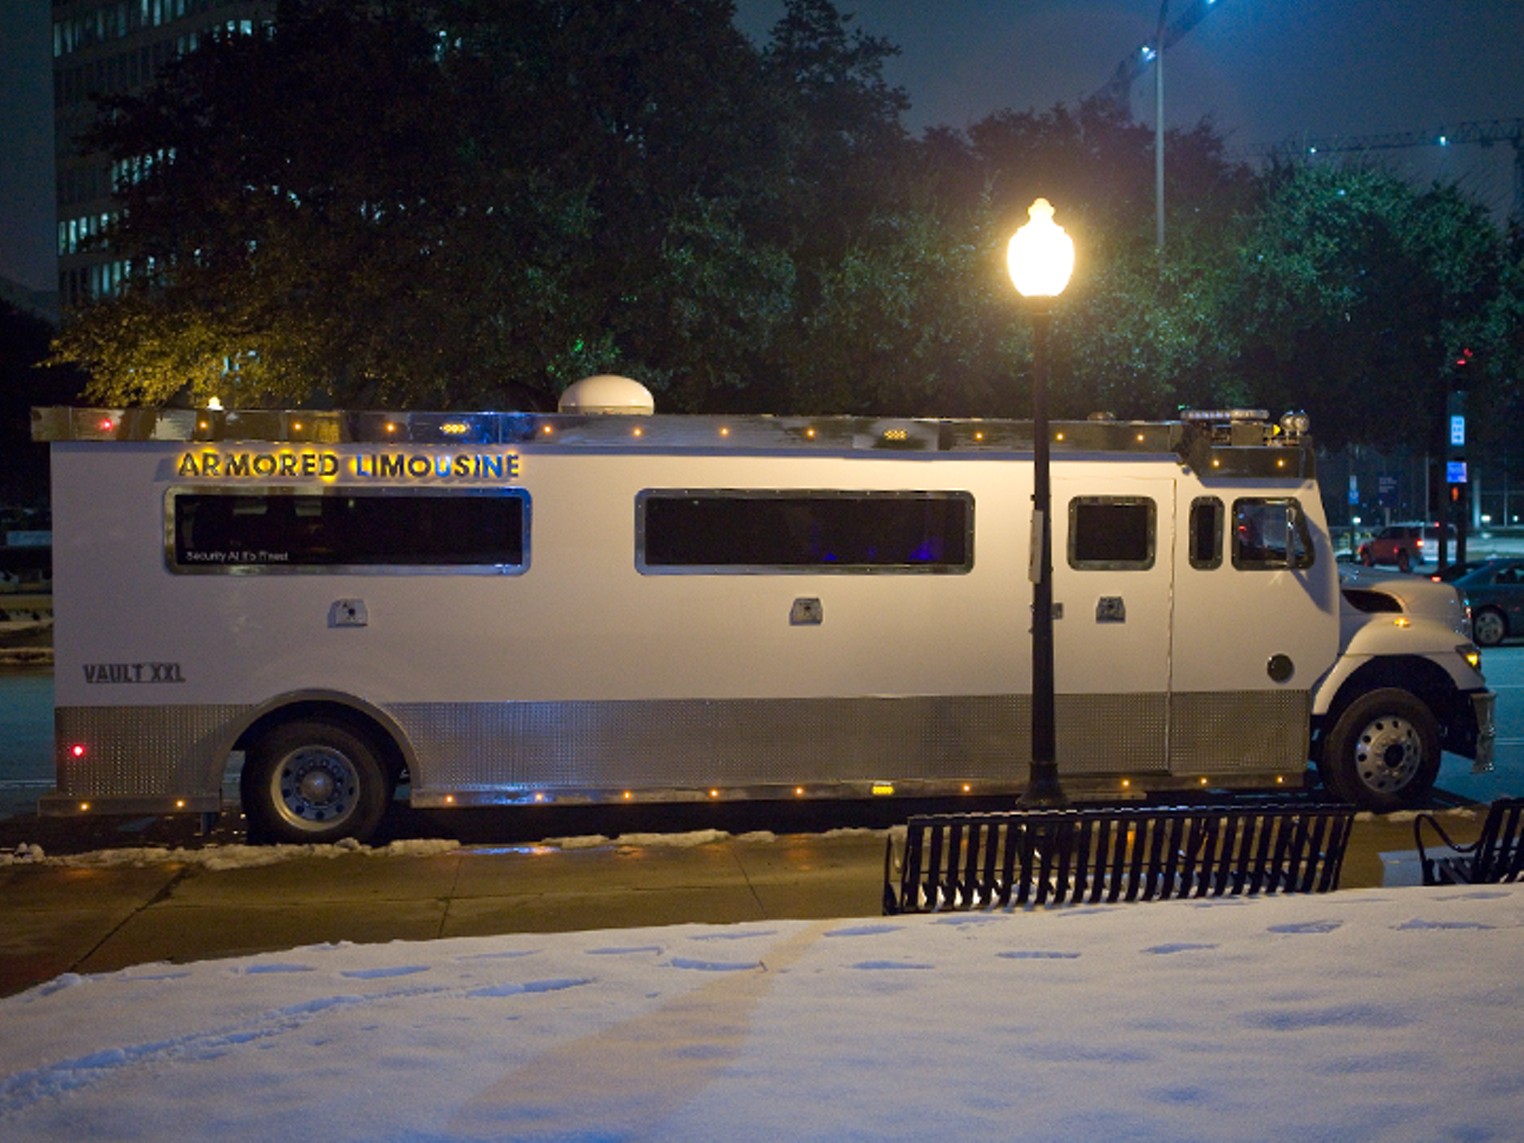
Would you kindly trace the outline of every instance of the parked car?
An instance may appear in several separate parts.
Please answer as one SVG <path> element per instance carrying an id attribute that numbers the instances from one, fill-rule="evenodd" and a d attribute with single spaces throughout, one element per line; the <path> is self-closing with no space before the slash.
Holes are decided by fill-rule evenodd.
<path id="1" fill-rule="evenodd" d="M 1495 646 L 1510 636 L 1524 635 L 1524 558 L 1495 558 L 1456 580 L 1453 585 L 1466 596 L 1471 610 L 1475 643 L 1485 646 Z"/>
<path id="2" fill-rule="evenodd" d="M 1389 525 L 1381 529 L 1358 549 L 1360 560 L 1366 567 L 1393 563 L 1404 573 L 1417 564 L 1431 562 L 1438 557 L 1439 525 L 1410 522 Z M 1452 549 L 1455 541 L 1454 525 L 1448 525 L 1447 533 Z"/>
<path id="3" fill-rule="evenodd" d="M 1442 583 L 1452 583 L 1461 577 L 1481 567 L 1489 561 L 1492 557 L 1462 561 L 1453 561 L 1434 571 L 1427 577 L 1432 581 Z"/>

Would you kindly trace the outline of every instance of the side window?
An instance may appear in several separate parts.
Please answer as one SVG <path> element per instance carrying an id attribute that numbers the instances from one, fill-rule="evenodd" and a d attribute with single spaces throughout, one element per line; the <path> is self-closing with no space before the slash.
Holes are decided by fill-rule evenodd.
<path id="1" fill-rule="evenodd" d="M 1076 497 L 1069 502 L 1068 564 L 1075 569 L 1122 569 L 1143 570 L 1152 567 L 1155 561 L 1156 537 L 1156 506 L 1152 499 L 1138 497 Z"/>
<path id="2" fill-rule="evenodd" d="M 529 497 L 519 490 L 428 492 L 334 488 L 316 494 L 273 489 L 245 489 L 235 494 L 175 488 L 167 494 L 166 555 L 170 570 L 178 574 L 219 572 L 372 573 L 402 570 L 466 573 L 519 574 L 528 568 Z"/>
<path id="3" fill-rule="evenodd" d="M 644 574 L 849 573 L 856 572 L 965 573 L 973 564 L 973 496 L 966 492 L 706 490 L 644 490 L 636 498 L 636 566 Z"/>
<path id="4" fill-rule="evenodd" d="M 1220 567 L 1223 561 L 1224 503 L 1216 497 L 1199 497 L 1193 501 L 1190 509 L 1189 540 L 1189 562 L 1192 567 L 1205 570 Z"/>
<path id="5" fill-rule="evenodd" d="M 1302 569 L 1313 565 L 1314 555 L 1310 531 L 1300 504 L 1292 498 L 1245 498 L 1234 501 L 1234 524 L 1232 540 L 1232 560 L 1234 567 L 1244 570 Z"/>

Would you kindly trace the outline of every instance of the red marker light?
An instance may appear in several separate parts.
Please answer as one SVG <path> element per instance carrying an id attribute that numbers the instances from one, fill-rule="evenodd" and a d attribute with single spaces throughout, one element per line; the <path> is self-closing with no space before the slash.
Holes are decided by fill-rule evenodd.
<path id="1" fill-rule="evenodd" d="M 103 432 L 111 432 L 114 428 L 114 421 L 109 418 L 103 418 L 99 423 L 99 429 Z"/>
<path id="2" fill-rule="evenodd" d="M 70 756 L 74 758 L 82 758 L 86 752 L 86 747 L 82 744 L 74 744 L 69 749 Z"/>

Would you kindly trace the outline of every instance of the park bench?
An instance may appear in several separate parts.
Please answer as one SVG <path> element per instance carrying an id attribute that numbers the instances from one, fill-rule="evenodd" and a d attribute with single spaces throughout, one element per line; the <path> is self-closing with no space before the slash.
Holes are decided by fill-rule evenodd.
<path id="1" fill-rule="evenodd" d="M 1336 889 L 1355 811 L 1345 804 L 1282 804 L 1275 805 L 1150 807 L 1135 805 L 1010 811 L 1002 813 L 921 815 L 909 818 L 902 845 L 892 833 L 885 853 L 885 914 L 1143 901 L 1281 893 L 1327 892 Z"/>
<path id="2" fill-rule="evenodd" d="M 1494 883 L 1518 881 L 1524 874 L 1524 798 L 1500 798 L 1492 803 L 1484 820 L 1480 835 L 1473 843 L 1455 844 L 1432 814 L 1420 814 L 1414 820 L 1414 834 L 1424 885 Z M 1424 843 L 1424 829 L 1426 825 L 1435 833 L 1445 849 L 1432 855 Z"/>

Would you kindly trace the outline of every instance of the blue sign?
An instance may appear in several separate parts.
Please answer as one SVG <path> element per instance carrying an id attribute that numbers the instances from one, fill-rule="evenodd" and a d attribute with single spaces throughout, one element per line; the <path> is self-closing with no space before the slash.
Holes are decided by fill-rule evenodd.
<path id="1" fill-rule="evenodd" d="M 1465 415 L 1451 415 L 1450 420 L 1450 444 L 1454 447 L 1463 447 L 1465 443 Z"/>
<path id="2" fill-rule="evenodd" d="M 1451 484 L 1462 484 L 1467 483 L 1467 461 L 1448 461 L 1446 481 Z"/>

